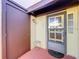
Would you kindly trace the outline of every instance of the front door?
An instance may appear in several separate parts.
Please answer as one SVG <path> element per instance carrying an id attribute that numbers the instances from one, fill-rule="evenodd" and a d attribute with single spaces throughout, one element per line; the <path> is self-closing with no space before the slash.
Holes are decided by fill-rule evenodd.
<path id="1" fill-rule="evenodd" d="M 60 53 L 65 54 L 66 52 L 66 14 L 67 13 L 63 12 L 61 13 L 60 13 L 48 16 L 48 37 L 49 35 L 48 40 L 48 49 L 59 52 Z"/>

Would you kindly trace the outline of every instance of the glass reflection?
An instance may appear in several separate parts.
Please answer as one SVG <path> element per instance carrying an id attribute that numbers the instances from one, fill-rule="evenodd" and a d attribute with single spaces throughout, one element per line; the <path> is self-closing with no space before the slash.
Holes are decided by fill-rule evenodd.
<path id="1" fill-rule="evenodd" d="M 62 28 L 61 21 L 61 17 L 53 17 L 49 19 L 49 28 Z"/>

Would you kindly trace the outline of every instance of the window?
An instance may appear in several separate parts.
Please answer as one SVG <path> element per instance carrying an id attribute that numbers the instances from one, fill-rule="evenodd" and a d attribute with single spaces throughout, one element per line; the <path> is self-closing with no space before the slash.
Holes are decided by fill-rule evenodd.
<path id="1" fill-rule="evenodd" d="M 63 37 L 64 35 L 63 36 L 64 31 L 63 27 L 64 29 L 63 25 L 64 27 L 64 21 L 63 23 L 64 20 L 62 15 L 60 16 L 50 16 L 48 19 L 48 26 L 49 36 L 49 40 L 51 40 L 63 42 Z"/>
<path id="2" fill-rule="evenodd" d="M 60 39 L 61 41 L 62 37 L 61 33 L 56 33 L 56 39 Z"/>
<path id="3" fill-rule="evenodd" d="M 72 14 L 68 14 L 68 31 L 69 33 L 73 33 L 73 12 Z"/>

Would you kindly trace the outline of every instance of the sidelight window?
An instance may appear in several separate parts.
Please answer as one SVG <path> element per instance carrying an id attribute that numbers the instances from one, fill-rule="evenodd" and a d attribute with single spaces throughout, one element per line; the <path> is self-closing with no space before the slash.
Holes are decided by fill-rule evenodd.
<path id="1" fill-rule="evenodd" d="M 68 31 L 69 33 L 73 33 L 73 13 L 69 14 L 68 15 Z"/>

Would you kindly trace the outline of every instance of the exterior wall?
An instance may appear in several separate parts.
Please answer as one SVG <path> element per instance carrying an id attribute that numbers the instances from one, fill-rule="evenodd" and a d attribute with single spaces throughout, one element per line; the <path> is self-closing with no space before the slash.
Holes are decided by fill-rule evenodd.
<path id="1" fill-rule="evenodd" d="M 47 48 L 47 34 L 46 36 L 47 32 L 46 28 L 47 30 L 46 22 L 47 24 L 46 19 L 46 14 L 45 16 L 41 16 L 36 18 L 37 19 L 36 22 L 37 23 L 36 26 L 36 40 L 40 42 L 41 43 L 39 43 L 41 48 Z M 37 42 L 37 44 L 38 44 L 38 43 Z"/>
<path id="2" fill-rule="evenodd" d="M 0 0 L 0 59 L 2 59 L 2 0 Z"/>
<path id="3" fill-rule="evenodd" d="M 67 15 L 68 16 L 68 14 L 73 13 L 74 15 L 74 20 L 73 18 L 74 24 L 73 22 L 74 26 L 73 24 L 74 30 L 73 34 L 70 34 L 68 31 L 68 25 L 67 28 L 67 54 L 75 57 L 78 59 L 79 59 L 79 45 L 78 47 L 79 41 L 79 36 L 78 31 L 79 33 L 79 26 L 78 28 L 79 22 L 78 24 L 79 20 L 77 19 L 79 19 L 78 15 L 79 17 L 79 6 L 74 6 L 76 7 L 73 7 L 66 9 Z M 47 48 L 47 34 L 46 36 L 47 32 L 47 27 L 46 29 L 47 25 L 47 19 L 46 21 L 47 15 L 41 15 L 43 16 L 39 16 L 35 18 L 36 22 L 35 26 L 32 20 L 33 19 L 33 15 L 31 18 L 31 44 L 32 48 L 35 46 L 34 43 L 35 40 L 41 41 L 40 47 L 45 48 Z M 67 26 L 68 24 L 68 18 L 67 19 Z M 35 33 L 36 33 L 36 34 L 35 35 Z"/>
<path id="4" fill-rule="evenodd" d="M 36 18 L 36 23 L 34 23 L 33 19 L 35 19 L 32 15 L 31 20 L 31 48 L 33 48 L 37 46 L 43 48 L 47 48 L 47 36 L 46 38 L 47 34 L 46 36 L 47 31 L 46 22 L 46 16 L 41 16 Z"/>
<path id="5" fill-rule="evenodd" d="M 78 13 L 77 15 L 78 10 L 77 12 L 78 8 L 79 7 L 74 7 L 67 9 L 67 15 L 68 16 L 68 14 L 74 13 L 72 14 L 74 14 L 73 17 L 73 33 L 70 33 L 67 31 L 67 50 L 67 54 L 73 56 L 77 57 L 77 59 L 79 59 L 78 56 L 78 21 L 77 17 Z M 68 21 L 68 17 L 67 18 L 67 24 L 68 25 Z M 68 28 L 69 27 L 67 26 L 67 29 L 68 31 Z"/>
<path id="6" fill-rule="evenodd" d="M 34 42 L 36 39 L 36 24 L 32 21 L 35 20 L 35 17 L 31 16 L 31 27 L 30 25 L 31 29 L 31 49 L 35 47 Z"/>
<path id="7" fill-rule="evenodd" d="M 78 43 L 79 41 L 79 5 L 78 7 Z M 78 59 L 79 57 L 79 46 L 78 47 Z M 77 44 L 79 45 L 79 43 Z"/>

